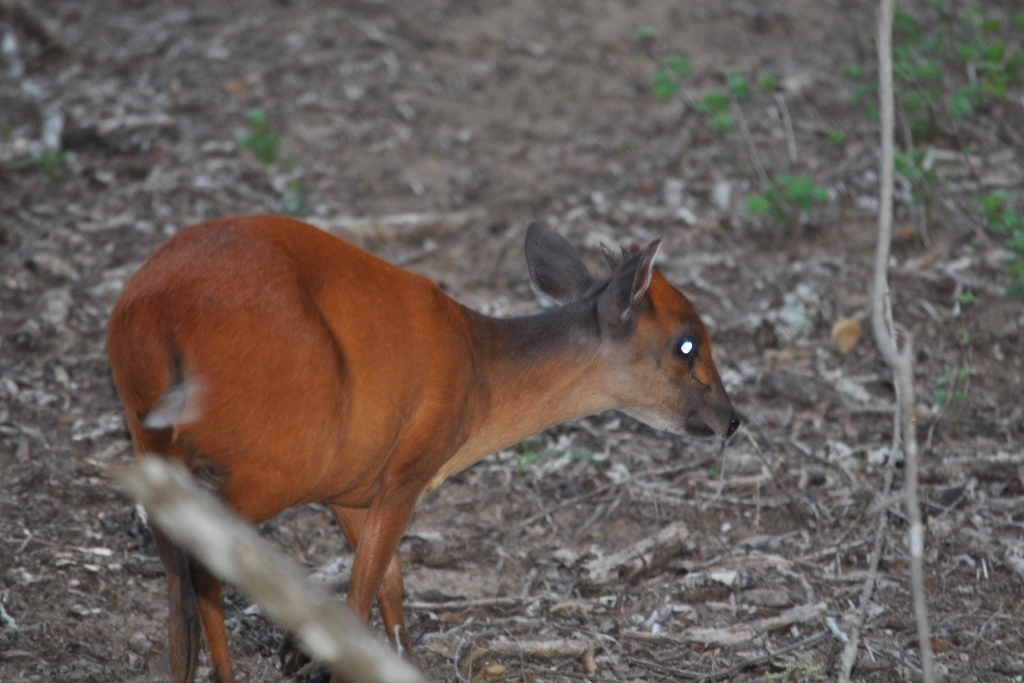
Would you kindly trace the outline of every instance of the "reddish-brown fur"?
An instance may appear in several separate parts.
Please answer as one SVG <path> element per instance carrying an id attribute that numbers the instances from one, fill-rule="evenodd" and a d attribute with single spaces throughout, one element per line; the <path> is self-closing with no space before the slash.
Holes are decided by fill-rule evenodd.
<path id="1" fill-rule="evenodd" d="M 126 287 L 111 315 L 107 342 L 114 376 L 137 452 L 177 458 L 217 489 L 220 496 L 250 522 L 263 522 L 288 508 L 316 501 L 325 501 L 356 551 L 348 605 L 365 620 L 376 596 L 391 641 L 408 646 L 402 609 L 402 575 L 394 551 L 420 496 L 488 454 L 557 423 L 616 407 L 657 427 L 702 436 L 732 434 L 739 421 L 719 379 L 704 326 L 693 306 L 652 267 L 658 243 L 624 256 L 609 279 L 593 278 L 571 246 L 543 225 L 530 225 L 526 254 L 534 284 L 563 305 L 539 315 L 507 320 L 485 317 L 459 305 L 428 280 L 394 266 L 309 225 L 287 218 L 259 216 L 216 221 L 184 229 L 155 253 Z M 201 622 L 217 680 L 232 680 L 218 581 L 153 529 L 170 584 L 171 665 L 175 683 L 192 681 L 196 666 Z M 169 422 L 146 421 L 158 412 L 166 418 L 174 391 L 181 401 Z M 681 339 L 691 339 L 694 351 L 685 358 L 678 350 Z"/>

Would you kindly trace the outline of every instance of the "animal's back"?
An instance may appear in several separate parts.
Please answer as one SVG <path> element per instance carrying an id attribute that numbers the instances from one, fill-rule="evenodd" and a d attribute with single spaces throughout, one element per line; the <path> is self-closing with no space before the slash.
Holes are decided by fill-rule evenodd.
<path id="1" fill-rule="evenodd" d="M 456 306 L 431 283 L 301 222 L 275 217 L 251 217 L 206 223 L 183 230 L 158 250 L 126 287 L 111 315 L 107 340 L 116 384 L 128 410 L 129 424 L 139 451 L 150 450 L 179 458 L 195 470 L 205 469 L 217 477 L 223 495 L 251 520 L 264 520 L 293 505 L 325 498 L 360 507 L 371 498 L 391 444 L 402 437 L 404 397 L 437 373 L 450 376 L 442 358 L 423 368 L 423 344 L 460 346 Z M 141 422 L 167 389 L 177 382 L 193 388 L 189 409 L 197 418 L 173 430 L 147 430 Z"/>

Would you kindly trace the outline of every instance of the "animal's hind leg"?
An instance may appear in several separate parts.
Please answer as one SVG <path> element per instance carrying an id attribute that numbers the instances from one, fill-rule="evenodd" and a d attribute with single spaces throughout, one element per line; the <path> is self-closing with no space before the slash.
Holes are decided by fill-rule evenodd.
<path id="1" fill-rule="evenodd" d="M 409 653 L 409 643 L 402 604 L 404 596 L 404 585 L 398 555 L 392 554 L 377 593 L 377 600 L 388 637 L 394 647 L 401 653 Z M 331 504 L 332 513 L 353 549 L 357 550 L 358 545 L 366 519 L 367 509 L 349 508 Z"/>
<path id="2" fill-rule="evenodd" d="M 149 524 L 159 556 L 167 574 L 169 589 L 169 656 L 173 683 L 192 683 L 195 677 L 200 645 L 200 624 L 189 559 L 181 549 L 176 546 L 154 525 Z"/>
<path id="3" fill-rule="evenodd" d="M 199 613 L 202 621 L 203 631 L 213 670 L 213 682 L 218 683 L 233 683 L 231 660 L 223 614 L 220 581 L 203 567 L 193 563 L 191 567 L 192 581 L 198 603 Z"/>

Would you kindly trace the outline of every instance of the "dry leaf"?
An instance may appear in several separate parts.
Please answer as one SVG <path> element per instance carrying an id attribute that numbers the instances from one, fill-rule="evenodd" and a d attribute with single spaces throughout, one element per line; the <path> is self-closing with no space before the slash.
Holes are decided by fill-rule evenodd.
<path id="1" fill-rule="evenodd" d="M 838 320 L 833 326 L 831 332 L 831 337 L 835 345 L 841 354 L 847 354 L 855 347 L 861 336 L 862 329 L 860 321 L 855 318 L 847 317 Z"/>
<path id="2" fill-rule="evenodd" d="M 507 671 L 507 666 L 499 664 L 495 665 L 489 665 L 480 670 L 476 676 L 472 679 L 472 683 L 488 683 L 499 679 L 503 679 Z"/>

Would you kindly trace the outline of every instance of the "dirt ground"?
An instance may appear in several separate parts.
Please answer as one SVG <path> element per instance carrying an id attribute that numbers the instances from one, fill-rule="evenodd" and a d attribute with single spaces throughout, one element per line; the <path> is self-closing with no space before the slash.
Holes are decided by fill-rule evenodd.
<path id="1" fill-rule="evenodd" d="M 834 680 L 842 644 L 833 631 L 850 631 L 877 537 L 882 556 L 853 676 L 864 681 L 918 680 L 921 667 L 910 604 L 905 517 L 896 499 L 879 500 L 892 445 L 893 382 L 871 339 L 867 318 L 877 203 L 877 124 L 851 101 L 850 62 L 872 72 L 873 13 L 858 3 L 673 0 L 587 2 L 188 1 L 0 2 L 0 674 L 0 681 L 168 681 L 165 580 L 147 529 L 107 473 L 133 456 L 103 347 L 109 309 L 130 274 L 176 229 L 206 218 L 259 212 L 308 214 L 359 245 L 432 278 L 463 303 L 498 316 L 537 311 L 521 251 L 527 221 L 542 217 L 580 248 L 595 271 L 604 268 L 599 246 L 664 239 L 658 265 L 704 314 L 726 386 L 746 423 L 727 445 L 672 438 L 612 412 L 565 425 L 490 457 L 423 499 L 402 547 L 414 658 L 434 681 Z M 892 278 L 895 320 L 914 335 L 918 426 L 923 452 L 928 601 L 939 670 L 950 681 L 1024 681 L 1024 396 L 1024 306 L 1001 296 L 1008 282 L 999 241 L 965 208 L 979 193 L 1003 189 L 1021 199 L 1024 117 L 1017 89 L 1006 105 L 977 113 L 954 140 L 939 135 L 925 143 L 941 185 L 924 208 L 899 192 Z M 226 609 L 237 681 L 280 681 L 277 648 L 282 636 L 247 600 L 228 591 Z M 265 535 L 311 571 L 352 555 L 324 506 L 292 510 L 262 527 Z M 802 173 L 830 191 L 828 202 L 784 225 L 746 214 L 745 199 L 761 188 L 760 173 Z M 587 565 L 674 525 L 688 532 L 675 550 L 629 579 L 594 584 Z M 729 106 L 737 126 L 719 133 L 692 103 L 724 84 L 727 67 L 776 82 Z M 662 103 L 650 86 L 662 57 L 684 54 L 693 65 L 680 93 Z M 280 139 L 273 162 L 265 166 L 238 136 L 253 135 L 252 110 L 265 115 L 264 138 Z M 829 329 L 844 316 L 864 321 L 864 337 L 844 356 L 833 346 Z M 65 154 L 17 163 L 47 143 Z M 376 219 L 397 214 L 419 214 L 412 227 Z M 994 13 L 1019 8 L 1008 0 L 986 3 Z M 902 490 L 902 465 L 896 464 L 893 492 Z"/>

